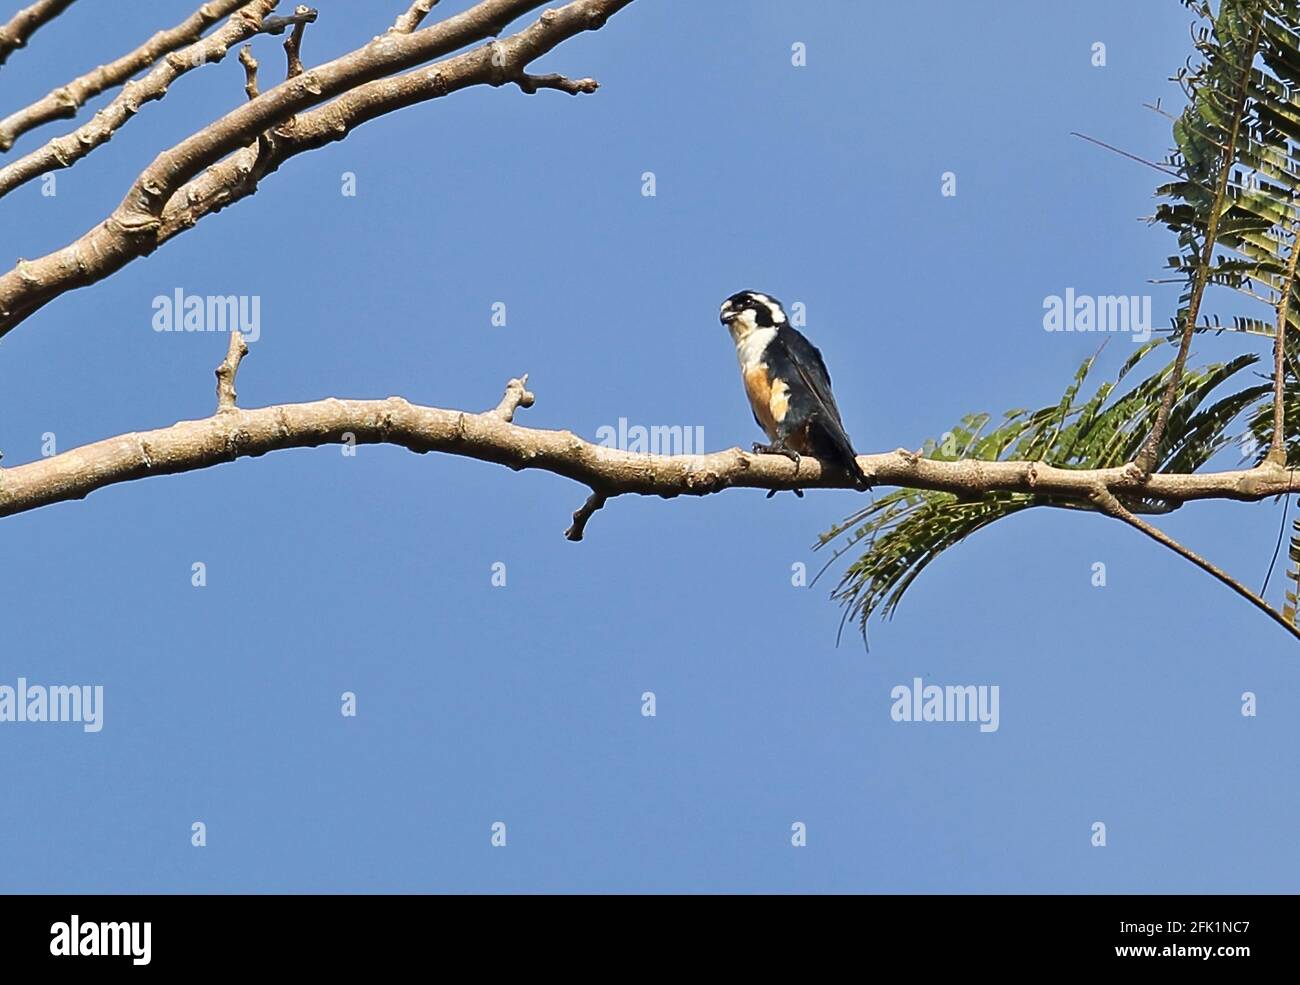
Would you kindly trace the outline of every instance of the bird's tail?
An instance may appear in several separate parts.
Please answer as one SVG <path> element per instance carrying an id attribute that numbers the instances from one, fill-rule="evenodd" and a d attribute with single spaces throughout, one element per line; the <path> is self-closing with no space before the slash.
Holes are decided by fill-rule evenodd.
<path id="1" fill-rule="evenodd" d="M 851 441 L 837 415 L 832 415 L 820 421 L 821 426 L 814 433 L 819 440 L 815 440 L 813 449 L 819 458 L 833 462 L 847 473 L 859 491 L 864 491 L 873 487 L 873 480 L 860 466 Z"/>
<path id="2" fill-rule="evenodd" d="M 851 453 L 849 458 L 850 466 L 849 471 L 854 480 L 857 487 L 860 491 L 865 491 L 873 488 L 873 481 L 862 468 L 858 462 L 855 453 Z"/>
<path id="3" fill-rule="evenodd" d="M 847 473 L 859 491 L 864 491 L 873 487 L 873 480 L 862 468 L 859 464 L 851 441 L 837 420 L 825 429 L 824 448 L 827 453 L 825 457 L 834 462 Z"/>

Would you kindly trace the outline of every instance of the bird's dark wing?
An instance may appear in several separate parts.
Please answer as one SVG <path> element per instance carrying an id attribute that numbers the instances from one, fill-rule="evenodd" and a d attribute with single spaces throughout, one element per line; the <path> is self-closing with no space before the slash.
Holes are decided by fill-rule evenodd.
<path id="1" fill-rule="evenodd" d="M 832 392 L 830 375 L 820 351 L 804 336 L 793 328 L 785 326 L 775 340 L 782 344 L 784 355 L 797 374 L 798 378 L 815 398 L 819 419 L 828 424 L 833 424 L 848 441 L 839 411 Z"/>
<path id="2" fill-rule="evenodd" d="M 811 405 L 802 409 L 805 414 L 815 418 L 815 426 L 824 433 L 836 461 L 855 475 L 866 480 L 857 464 L 852 442 L 845 429 L 832 391 L 830 375 L 820 351 L 805 337 L 792 327 L 783 326 L 773 343 L 780 346 L 780 362 L 787 364 L 782 368 L 803 384 Z"/>

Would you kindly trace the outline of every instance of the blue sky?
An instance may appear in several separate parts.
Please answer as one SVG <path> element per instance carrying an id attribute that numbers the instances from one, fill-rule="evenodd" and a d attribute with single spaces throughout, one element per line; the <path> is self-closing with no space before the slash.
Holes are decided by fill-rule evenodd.
<path id="1" fill-rule="evenodd" d="M 1038 510 L 994 525 L 930 567 L 866 651 L 850 636 L 837 649 L 829 586 L 792 587 L 792 564 L 821 564 L 809 545 L 861 501 L 851 492 L 612 501 L 577 545 L 560 535 L 586 491 L 566 480 L 443 456 L 366 446 L 295 451 L 127 485 L 2 521 L 0 545 L 5 611 L 0 683 L 103 684 L 105 726 L 0 724 L 0 889 L 28 891 L 615 891 L 1184 892 L 1286 890 L 1297 881 L 1297 649 L 1281 631 L 1209 578 L 1119 523 Z M 538 402 L 519 422 L 586 434 L 618 422 L 702 427 L 711 450 L 757 440 L 717 304 L 743 287 L 802 302 L 860 452 L 916 447 L 969 413 L 1054 402 L 1096 337 L 1043 332 L 1042 299 L 1065 292 L 1152 294 L 1156 325 L 1168 324 L 1176 289 L 1148 287 L 1177 244 L 1146 223 L 1159 175 L 1068 135 L 1075 129 L 1155 159 L 1170 145 L 1168 122 L 1141 104 L 1179 96 L 1167 77 L 1188 57 L 1188 13 L 1177 3 L 930 5 L 639 0 L 601 30 L 570 41 L 534 67 L 600 79 L 593 97 L 476 88 L 368 124 L 340 143 L 291 161 L 257 193 L 99 285 L 58 299 L 0 342 L 0 445 L 7 465 L 37 459 L 48 431 L 60 448 L 208 414 L 224 336 L 152 332 L 152 298 L 184 292 L 260 296 L 262 332 L 238 378 L 243 405 L 396 394 L 439 407 L 494 406 L 507 379 L 527 371 Z M 233 58 L 188 75 L 44 197 L 35 183 L 0 201 L 4 264 L 59 248 L 108 213 L 152 156 L 242 100 L 242 70 Z M 74 5 L 0 72 L 5 110 L 21 105 L 192 12 L 194 0 Z M 1280 519 L 1280 505 L 1190 505 L 1162 523 L 1251 584 L 1262 579 Z M 893 722 L 890 690 L 912 681 L 999 686 L 1000 728 Z M 383 30 L 404 3 L 324 1 L 303 50 L 308 63 L 339 55 Z M 1268 343 L 1225 336 L 1196 342 L 1199 361 Z M 281 69 L 278 38 L 256 41 L 264 74 Z M 1117 337 L 1101 359 L 1109 372 L 1133 347 Z M 21 152 L 69 126 L 64 122 L 22 140 Z M 1242 692 L 1258 694 L 1258 717 L 1241 716 Z M 942 172 L 957 174 L 957 197 L 940 196 Z M 207 847 L 190 846 L 192 822 L 207 824 Z M 358 716 L 340 715 L 342 692 L 357 694 Z M 507 847 L 489 844 L 495 821 L 507 823 Z M 1106 67 L 1089 64 L 1094 41 L 1107 44 Z M 791 846 L 792 823 L 807 825 L 807 847 Z M 207 564 L 207 587 L 190 585 L 194 562 Z M 1095 821 L 1107 824 L 1107 847 L 1090 845 Z M 657 716 L 641 715 L 642 692 L 656 693 Z M 1107 587 L 1090 584 L 1095 561 L 1107 565 Z M 356 174 L 356 197 L 339 194 L 344 172 Z M 507 326 L 491 325 L 493 303 L 507 304 Z M 791 66 L 793 43 L 806 44 L 807 66 Z"/>

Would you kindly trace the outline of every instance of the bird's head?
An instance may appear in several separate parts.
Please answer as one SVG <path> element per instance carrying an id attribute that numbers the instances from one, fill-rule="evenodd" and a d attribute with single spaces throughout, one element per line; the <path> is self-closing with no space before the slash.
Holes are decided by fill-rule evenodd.
<path id="1" fill-rule="evenodd" d="M 723 302 L 720 312 L 720 319 L 728 328 L 738 342 L 755 329 L 779 327 L 787 323 L 787 317 L 779 300 L 764 293 L 746 290 L 732 295 Z"/>

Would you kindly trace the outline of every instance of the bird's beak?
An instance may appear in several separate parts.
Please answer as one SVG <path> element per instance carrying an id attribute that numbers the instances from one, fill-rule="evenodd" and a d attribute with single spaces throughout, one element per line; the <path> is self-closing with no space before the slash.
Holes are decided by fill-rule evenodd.
<path id="1" fill-rule="evenodd" d="M 723 308 L 720 314 L 720 319 L 723 324 L 728 324 L 736 319 L 740 313 L 735 310 L 728 308 Z"/>

